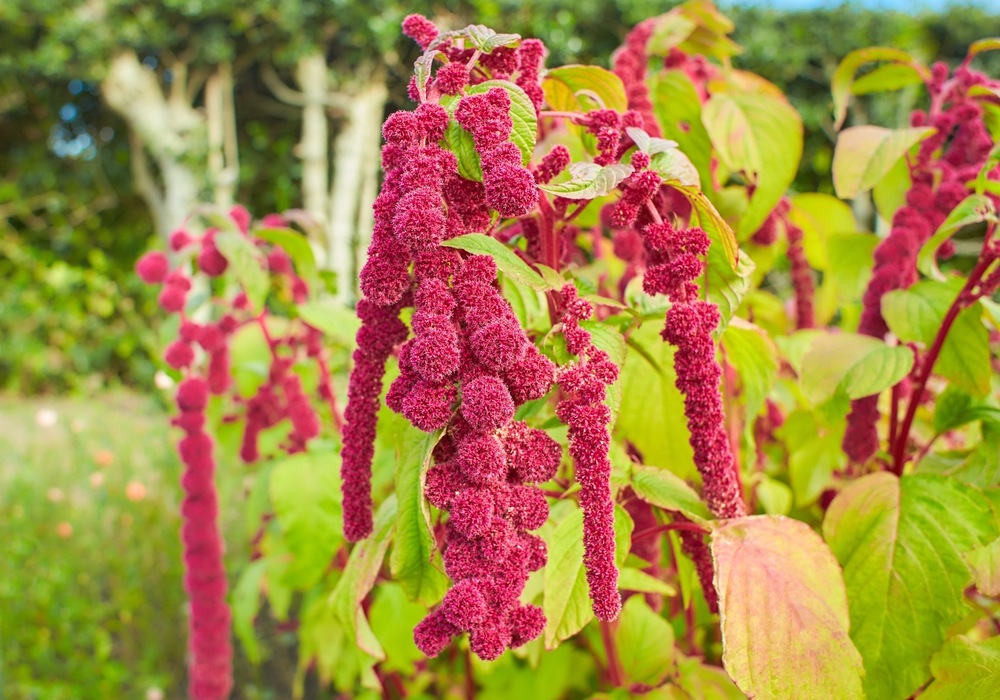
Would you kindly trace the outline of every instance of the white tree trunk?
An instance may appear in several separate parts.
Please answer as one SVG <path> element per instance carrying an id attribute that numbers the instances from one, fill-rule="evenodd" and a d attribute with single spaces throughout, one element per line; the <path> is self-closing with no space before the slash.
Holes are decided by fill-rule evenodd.
<path id="1" fill-rule="evenodd" d="M 296 148 L 296 153 L 303 163 L 302 187 L 304 208 L 315 220 L 322 231 L 328 225 L 328 202 L 329 158 L 330 148 L 326 106 L 328 90 L 328 71 L 325 57 L 321 51 L 300 58 L 296 66 L 296 80 L 301 90 L 302 116 L 302 128 L 301 139 Z"/>
<path id="2" fill-rule="evenodd" d="M 337 276 L 337 298 L 346 303 L 356 298 L 355 247 L 359 242 L 370 238 L 370 218 L 359 217 L 359 213 L 369 209 L 374 199 L 371 187 L 363 187 L 371 182 L 370 172 L 372 167 L 377 168 L 380 138 L 380 126 L 388 94 L 384 78 L 379 74 L 372 76 L 349 95 L 341 129 L 334 142 L 334 171 L 330 197 L 328 239 L 329 266 Z M 361 220 L 368 221 L 368 232 L 358 231 L 358 225 Z M 362 194 L 372 198 L 368 201 L 362 201 Z"/>
<path id="3" fill-rule="evenodd" d="M 201 173 L 207 172 L 205 128 L 204 118 L 192 106 L 185 95 L 186 71 L 183 65 L 174 66 L 174 81 L 169 97 L 164 94 L 153 71 L 143 66 L 133 52 L 127 50 L 113 59 L 102 85 L 102 93 L 109 106 L 123 116 L 136 138 L 132 143 L 151 154 L 158 168 L 162 184 L 158 186 L 147 166 L 144 153 L 132 153 L 137 173 L 144 173 L 135 184 L 150 207 L 158 233 L 164 237 L 183 222 L 197 204 L 200 193 L 206 183 Z"/>
<path id="4" fill-rule="evenodd" d="M 232 206 L 238 179 L 238 167 L 235 126 L 235 115 L 233 114 L 234 88 L 232 65 L 224 61 L 208 80 L 205 86 L 205 113 L 207 125 L 208 149 L 208 162 L 214 203 L 218 206 L 227 209 Z"/>

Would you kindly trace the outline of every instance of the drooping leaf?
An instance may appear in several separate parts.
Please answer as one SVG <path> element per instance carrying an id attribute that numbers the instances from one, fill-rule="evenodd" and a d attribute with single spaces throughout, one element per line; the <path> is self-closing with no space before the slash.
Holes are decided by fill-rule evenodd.
<path id="1" fill-rule="evenodd" d="M 890 129 L 869 125 L 846 128 L 839 134 L 834 153 L 832 168 L 834 185 L 838 196 L 844 199 L 852 198 L 873 188 L 913 146 L 931 135 L 935 130 L 929 127 Z"/>
<path id="2" fill-rule="evenodd" d="M 931 238 L 924 244 L 918 254 L 917 267 L 925 275 L 937 280 L 942 281 L 946 279 L 939 269 L 937 263 L 937 252 L 941 246 L 963 227 L 984 221 L 997 220 L 997 212 L 992 200 L 987 196 L 974 194 L 967 197 L 953 209 Z"/>
<path id="3" fill-rule="evenodd" d="M 929 659 L 944 643 L 950 627 L 964 617 L 963 591 L 972 578 L 962 554 L 998 536 L 988 502 L 978 491 L 953 479 L 921 474 L 898 478 L 887 472 L 877 472 L 855 481 L 837 496 L 828 509 L 823 525 L 824 537 L 843 566 L 851 616 L 851 636 L 866 662 L 865 693 L 870 700 L 886 700 L 909 696 L 929 678 Z"/>
<path id="4" fill-rule="evenodd" d="M 785 99 L 762 93 L 736 93 L 722 92 L 713 94 L 703 108 L 702 121 L 721 160 L 731 171 L 744 171 L 756 185 L 747 208 L 739 220 L 737 236 L 741 241 L 757 230 L 794 180 L 803 149 L 803 129 L 801 119 L 795 110 Z"/>
<path id="5" fill-rule="evenodd" d="M 488 54 L 497 48 L 504 47 L 510 47 L 518 45 L 521 37 L 516 34 L 498 34 L 492 29 L 484 25 L 469 25 L 464 31 L 474 47 L 484 53 Z"/>
<path id="6" fill-rule="evenodd" d="M 361 603 L 374 586 L 392 537 L 394 521 L 397 514 L 397 502 L 394 493 L 384 501 L 375 514 L 372 534 L 355 545 L 337 585 L 329 597 L 329 604 L 335 617 L 345 626 L 348 640 L 352 640 L 361 651 L 377 660 L 385 659 L 384 651 L 371 629 Z"/>
<path id="7" fill-rule="evenodd" d="M 271 473 L 270 486 L 271 499 L 285 540 L 292 556 L 285 580 L 305 590 L 318 582 L 339 548 L 343 543 L 339 470 L 340 460 L 336 452 L 300 453 L 283 458 L 275 464 Z"/>
<path id="8" fill-rule="evenodd" d="M 721 248 L 722 256 L 728 263 L 731 269 L 735 270 L 739 264 L 741 256 L 736 238 L 731 228 L 715 207 L 701 190 L 695 187 L 687 186 L 672 182 L 665 182 L 665 184 L 677 190 L 687 198 L 697 216 L 697 220 L 692 220 L 692 225 L 700 225 L 709 236 L 713 248 Z"/>
<path id="9" fill-rule="evenodd" d="M 933 370 L 948 379 L 958 387 L 977 396 L 985 396 L 989 393 L 992 374 L 988 331 L 981 321 L 982 307 L 975 305 L 958 314 L 944 341 Z M 882 313 L 890 329 L 901 341 L 922 343 L 928 349 L 932 346 L 950 307 L 960 292 L 961 282 L 945 283 L 927 280 L 903 290 L 893 290 L 882 297 Z"/>
<path id="10" fill-rule="evenodd" d="M 247 237 L 234 231 L 220 231 L 215 238 L 215 245 L 228 262 L 247 297 L 253 310 L 260 310 L 270 288 L 270 279 L 263 267 L 262 254 Z"/>
<path id="11" fill-rule="evenodd" d="M 651 79 L 651 89 L 654 112 L 658 123 L 665 137 L 677 142 L 681 151 L 689 158 L 698 171 L 701 188 L 712 188 L 712 142 L 701 120 L 702 104 L 696 88 L 687 74 L 679 70 L 668 70 L 660 73 Z"/>
<path id="12" fill-rule="evenodd" d="M 986 51 L 1000 50 L 1000 37 L 991 37 L 974 41 L 970 46 L 968 52 L 968 56 L 972 57 Z"/>
<path id="13" fill-rule="evenodd" d="M 623 394 L 622 403 L 630 408 L 620 415 L 615 427 L 615 434 L 635 445 L 647 463 L 660 465 L 682 478 L 697 478 L 684 411 L 683 397 L 676 388 L 672 346 L 663 341 L 659 334 L 663 327 L 663 322 L 646 322 L 629 337 L 630 350 L 621 373 Z"/>
<path id="14" fill-rule="evenodd" d="M 360 324 L 355 313 L 339 302 L 332 298 L 323 298 L 296 305 L 296 309 L 301 319 L 311 326 L 323 332 L 327 337 L 343 346 L 350 347 L 354 344 L 356 334 Z"/>
<path id="15" fill-rule="evenodd" d="M 740 689 L 757 700 L 795 698 L 816 700 L 863 698 L 861 679 L 864 672 L 861 656 L 850 639 L 847 598 L 839 565 L 823 541 L 806 524 L 780 516 L 753 516 L 727 521 L 712 532 L 711 543 L 723 638 L 723 664 Z"/>
<path id="16" fill-rule="evenodd" d="M 670 471 L 655 466 L 633 465 L 631 486 L 641 500 L 668 511 L 675 511 L 696 522 L 705 523 L 712 519 L 711 513 L 695 491 L 687 483 Z"/>
<path id="17" fill-rule="evenodd" d="M 626 681 L 630 683 L 654 686 L 659 684 L 670 673 L 674 644 L 673 629 L 668 621 L 650 609 L 642 596 L 632 596 L 626 602 L 619 617 L 615 634 L 621 667 Z"/>
<path id="18" fill-rule="evenodd" d="M 854 399 L 876 394 L 894 385 L 909 373 L 913 363 L 913 352 L 905 346 L 890 346 L 878 339 L 851 333 L 827 333 L 816 337 L 802 359 L 801 378 L 801 388 L 807 399 L 814 405 L 819 405 L 834 396 L 838 390 L 843 390 L 849 398 Z"/>
<path id="19" fill-rule="evenodd" d="M 653 155 L 650 162 L 650 169 L 658 173 L 665 182 L 674 181 L 684 186 L 700 188 L 701 184 L 700 176 L 697 169 L 687 155 L 678 149 L 674 148 L 658 152 Z"/>
<path id="20" fill-rule="evenodd" d="M 394 424 L 393 437 L 395 457 L 395 493 L 398 505 L 390 564 L 391 573 L 409 597 L 429 605 L 438 602 L 447 588 L 447 581 L 444 575 L 432 565 L 435 543 L 431 529 L 429 508 L 423 494 L 426 472 L 430 465 L 431 453 L 440 436 L 422 432 L 401 420 Z"/>
<path id="21" fill-rule="evenodd" d="M 232 592 L 232 615 L 233 629 L 248 659 L 255 664 L 259 663 L 261 659 L 260 645 L 257 639 L 254 628 L 254 621 L 260 608 L 262 590 L 261 585 L 266 572 L 267 560 L 261 559 L 247 565 L 242 572 Z"/>
<path id="22" fill-rule="evenodd" d="M 587 162 L 578 162 L 570 164 L 568 171 L 571 179 L 559 183 L 539 185 L 539 189 L 567 199 L 580 200 L 588 200 L 607 195 L 634 171 L 631 165 L 615 164 L 603 166 Z"/>
<path id="23" fill-rule="evenodd" d="M 575 65 L 566 65 L 546 71 L 542 85 L 548 104 L 552 110 L 585 112 L 597 109 L 611 109 L 621 112 L 627 111 L 628 105 L 624 85 L 617 75 L 606 69 L 597 66 Z"/>
<path id="24" fill-rule="evenodd" d="M 554 649 L 564 640 L 579 632 L 593 617 L 583 562 L 583 544 L 582 539 L 583 515 L 581 510 L 576 510 L 559 524 L 547 539 L 548 559 L 544 572 L 544 587 L 543 608 L 546 618 L 544 640 L 546 649 Z"/>
<path id="25" fill-rule="evenodd" d="M 676 595 L 677 591 L 673 586 L 638 569 L 629 566 L 619 570 L 619 589 L 623 591 L 648 592 L 668 596 Z"/>
<path id="26" fill-rule="evenodd" d="M 848 103 L 857 70 L 863 65 L 875 61 L 890 61 L 909 68 L 922 78 L 926 75 L 926 69 L 919 65 L 908 52 L 899 49 L 882 47 L 871 47 L 850 52 L 837 67 L 831 80 L 831 90 L 833 94 L 834 110 L 834 128 L 839 129 L 843 123 L 847 113 Z"/>
<path id="27" fill-rule="evenodd" d="M 722 336 L 722 346 L 725 351 L 727 360 L 737 371 L 740 377 L 742 388 L 741 397 L 746 409 L 747 422 L 751 421 L 761 409 L 777 375 L 778 366 L 777 355 L 777 348 L 766 333 L 752 324 L 739 318 L 734 318 Z"/>
<path id="28" fill-rule="evenodd" d="M 551 288 L 542 277 L 508 247 L 496 239 L 481 233 L 470 233 L 444 241 L 442 245 L 481 255 L 486 255 L 492 257 L 500 271 L 519 282 L 533 289 L 540 291 L 547 291 Z"/>
<path id="29" fill-rule="evenodd" d="M 922 83 L 923 79 L 919 72 L 909 65 L 894 63 L 890 63 L 879 66 L 870 72 L 855 80 L 851 87 L 851 93 L 855 95 L 864 95 L 879 92 L 885 92 L 899 90 L 903 88 Z"/>

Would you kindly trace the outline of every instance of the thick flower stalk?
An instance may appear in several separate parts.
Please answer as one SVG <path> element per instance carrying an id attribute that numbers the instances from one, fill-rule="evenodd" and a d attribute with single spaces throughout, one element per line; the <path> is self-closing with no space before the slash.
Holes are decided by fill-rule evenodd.
<path id="1" fill-rule="evenodd" d="M 570 454 L 573 460 L 575 480 L 580 484 L 580 504 L 583 511 L 584 561 L 593 611 L 599 620 L 608 621 L 616 619 L 621 609 L 621 598 L 617 588 L 618 570 L 615 561 L 614 515 L 615 506 L 610 487 L 611 465 L 609 458 L 611 411 L 605 402 L 607 389 L 618 377 L 618 369 L 605 352 L 594 345 L 588 331 L 580 326 L 580 322 L 589 318 L 593 312 L 592 304 L 578 297 L 574 286 L 568 284 L 561 291 L 564 304 L 561 319 L 567 350 L 579 360 L 560 369 L 556 380 L 565 397 L 557 406 L 557 416 L 569 426 L 568 438 Z"/>
<path id="2" fill-rule="evenodd" d="M 629 109 L 634 110 L 642 116 L 642 128 L 652 136 L 661 136 L 660 130 L 654 114 L 646 79 L 649 57 L 645 48 L 656 24 L 653 18 L 637 24 L 626 36 L 625 44 L 615 52 L 612 58 L 614 72 L 622 81 L 625 86 Z"/>
<path id="3" fill-rule="evenodd" d="M 949 80 L 949 69 L 944 63 L 934 64 L 928 85 L 932 106 L 929 114 L 918 110 L 911 115 L 911 124 L 916 127 L 929 125 L 937 131 L 921 143 L 917 156 L 910 164 L 911 187 L 906 197 L 906 203 L 894 214 L 890 233 L 876 248 L 873 274 L 863 297 L 863 308 L 857 332 L 883 339 L 889 331 L 881 312 L 881 300 L 886 293 L 911 286 L 919 279 L 916 262 L 920 249 L 944 220 L 950 211 L 971 192 L 965 184 L 974 180 L 985 162 L 992 147 L 992 140 L 983 120 L 982 106 L 968 93 L 971 87 L 1000 85 L 983 75 L 961 66 Z M 862 464 L 874 456 L 879 446 L 877 427 L 879 412 L 877 395 L 854 400 L 848 419 L 843 444 L 844 451 L 853 462 Z M 949 256 L 953 247 L 947 244 L 938 251 L 939 256 Z"/>
<path id="4" fill-rule="evenodd" d="M 189 650 L 190 656 L 189 679 L 189 694 L 196 700 L 220 700 L 229 696 L 232 684 L 232 649 L 230 641 L 230 610 L 226 601 L 227 583 L 223 560 L 223 543 L 218 524 L 218 497 L 214 481 L 215 463 L 213 456 L 213 441 L 202 429 L 209 392 L 207 383 L 201 378 L 189 377 L 179 385 L 176 399 L 181 415 L 179 421 L 186 433 L 178 448 L 185 469 L 182 480 L 185 495 L 182 505 L 183 522 L 181 532 L 185 573 L 184 582 L 189 598 Z"/>

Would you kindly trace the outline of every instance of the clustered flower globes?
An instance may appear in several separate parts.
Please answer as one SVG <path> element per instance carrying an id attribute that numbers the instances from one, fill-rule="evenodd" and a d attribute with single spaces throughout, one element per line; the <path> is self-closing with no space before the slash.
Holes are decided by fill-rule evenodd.
<path id="1" fill-rule="evenodd" d="M 170 243 L 179 260 L 174 268 L 163 252 L 149 252 L 136 263 L 137 274 L 148 284 L 161 284 L 159 303 L 164 310 L 180 317 L 178 336 L 165 350 L 164 361 L 184 377 L 177 387 L 176 401 L 179 411 L 172 422 L 185 433 L 177 448 L 185 469 L 181 482 L 185 494 L 181 509 L 185 586 L 189 599 L 190 654 L 189 691 L 196 700 L 218 700 L 228 697 L 231 687 L 230 609 L 226 600 L 226 578 L 223 562 L 224 545 L 218 526 L 218 496 L 215 485 L 214 443 L 205 426 L 209 396 L 224 397 L 232 409 L 223 420 L 232 423 L 242 418 L 243 428 L 240 456 L 247 463 L 260 460 L 259 434 L 287 420 L 290 427 L 279 449 L 287 455 L 305 450 L 309 441 L 320 434 L 321 424 L 312 401 L 329 402 L 334 420 L 338 420 L 321 331 L 298 320 L 288 323 L 284 334 L 273 338 L 267 331 L 268 309 L 254 311 L 244 291 L 232 292 L 222 284 L 208 301 L 212 320 L 198 322 L 188 315 L 189 292 L 193 289 L 193 275 L 203 275 L 206 287 L 212 289 L 211 280 L 225 273 L 229 264 L 216 245 L 221 230 L 212 227 L 200 236 L 181 228 L 172 234 Z M 234 334 L 250 324 L 259 325 L 267 343 L 270 360 L 267 376 L 253 396 L 243 398 L 233 386 L 229 347 Z M 248 211 L 235 206 L 230 213 L 235 230 L 261 252 L 257 262 L 270 274 L 272 284 L 284 289 L 294 302 L 306 301 L 309 287 L 295 272 L 287 252 L 254 236 Z M 311 361 L 320 369 L 315 396 L 307 394 L 296 368 Z M 266 227 L 287 225 L 279 215 L 269 215 L 260 222 Z"/>
<path id="2" fill-rule="evenodd" d="M 593 609 L 599 620 L 615 620 L 621 608 L 616 565 L 607 388 L 618 378 L 618 368 L 581 325 L 594 311 L 570 284 L 552 296 L 550 309 L 574 361 L 560 369 L 532 343 L 498 288 L 496 264 L 490 257 L 461 252 L 442 243 L 467 233 L 494 232 L 502 241 L 521 234 L 529 262 L 573 260 L 577 230 L 565 220 L 570 200 L 540 196 L 536 185 L 548 183 L 571 163 L 569 150 L 559 145 L 529 168 L 513 139 L 512 93 L 498 82 L 474 90 L 485 81 L 512 80 L 540 110 L 545 99 L 539 81 L 545 46 L 533 39 L 487 52 L 467 47 L 416 14 L 404 20 L 404 31 L 443 66 L 415 74 L 408 91 L 418 108 L 389 115 L 383 126 L 383 185 L 374 205 L 375 223 L 367 260 L 360 274 L 359 330 L 343 431 L 342 474 L 345 536 L 356 542 L 372 532 L 371 469 L 376 422 L 386 363 L 395 355 L 400 373 L 386 392 L 386 404 L 422 431 L 439 434 L 424 492 L 431 505 L 449 514 L 442 538 L 444 568 L 454 584 L 443 600 L 415 629 L 416 645 L 431 657 L 441 652 L 455 636 L 468 632 L 472 652 L 489 660 L 538 636 L 546 624 L 542 610 L 519 600 L 530 573 L 546 565 L 545 542 L 531 532 L 547 521 L 548 501 L 536 484 L 553 479 L 562 461 L 562 447 L 544 432 L 514 419 L 518 406 L 559 389 L 556 416 L 568 426 L 568 444 L 583 513 L 584 559 Z M 744 514 L 731 452 L 723 429 L 718 367 L 711 335 L 719 320 L 717 308 L 696 298 L 709 240 L 701 229 L 672 224 L 691 216 L 690 204 L 664 185 L 644 152 L 631 153 L 632 175 L 621 184 L 622 197 L 601 216 L 615 232 L 616 251 L 630 239 L 630 274 L 642 274 L 649 294 L 668 294 L 674 303 L 666 321 L 665 339 L 677 346 L 696 462 L 703 475 L 707 500 L 719 518 Z M 595 164 L 614 165 L 635 145 L 627 134 L 629 127 L 655 129 L 637 108 L 622 113 L 600 108 L 573 119 L 595 138 Z M 443 145 L 452 118 L 470 137 L 481 167 L 481 182 L 461 177 L 457 157 Z M 634 56 L 622 55 L 619 62 L 641 80 Z M 408 328 L 399 317 L 406 307 L 414 309 Z M 690 546 L 705 549 L 700 536 Z"/>

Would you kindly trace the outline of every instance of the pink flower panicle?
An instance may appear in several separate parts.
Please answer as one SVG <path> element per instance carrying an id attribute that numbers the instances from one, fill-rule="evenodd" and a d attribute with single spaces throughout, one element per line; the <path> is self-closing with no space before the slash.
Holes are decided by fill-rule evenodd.
<path id="1" fill-rule="evenodd" d="M 910 167 L 911 185 L 905 204 L 894 214 L 889 235 L 876 246 L 873 274 L 863 297 L 863 307 L 857 332 L 883 339 L 889 330 L 881 313 L 881 302 L 884 295 L 893 290 L 908 288 L 919 279 L 915 263 L 920 249 L 956 205 L 970 193 L 965 184 L 975 178 L 985 163 L 992 146 L 992 140 L 983 120 L 982 108 L 969 93 L 970 88 L 977 85 L 1000 87 L 1000 83 L 963 67 L 949 81 L 947 65 L 940 63 L 934 65 L 929 88 L 934 109 L 930 115 L 916 110 L 911 116 L 912 126 L 933 126 L 937 131 L 921 143 L 916 157 Z M 853 400 L 842 447 L 853 462 L 862 463 L 872 458 L 879 448 L 877 425 L 880 416 L 876 396 Z M 938 257 L 946 257 L 952 253 L 953 246 L 941 246 Z"/>
<path id="2" fill-rule="evenodd" d="M 695 462 L 703 481 L 703 494 L 711 511 L 719 518 L 731 518 L 746 515 L 739 480 L 724 424 L 722 399 L 719 388 L 721 373 L 712 336 L 721 319 L 716 305 L 698 299 L 697 279 L 704 271 L 703 258 L 709 247 L 709 239 L 701 228 L 677 229 L 668 222 L 647 224 L 642 230 L 648 263 L 648 268 L 643 283 L 648 294 L 667 294 L 673 302 L 666 315 L 663 338 L 677 348 L 674 358 L 677 388 L 685 396 L 685 410 Z"/>
<path id="3" fill-rule="evenodd" d="M 179 452 L 185 467 L 182 482 L 185 494 L 182 506 L 182 537 L 185 571 L 184 582 L 189 598 L 190 614 L 189 619 L 190 639 L 189 694 L 197 700 L 220 700 L 228 697 L 232 684 L 232 652 L 229 629 L 231 616 L 226 599 L 227 582 L 223 561 L 223 542 L 218 526 L 218 498 L 214 483 L 213 441 L 202 429 L 208 397 L 208 387 L 204 380 L 196 377 L 188 377 L 178 386 L 177 403 L 186 426 L 186 435 L 179 445 Z"/>
<path id="4" fill-rule="evenodd" d="M 471 649 L 483 659 L 496 659 L 508 648 L 519 646 L 541 634 L 545 619 L 539 608 L 518 602 L 529 574 L 545 565 L 545 542 L 528 532 L 541 526 L 548 517 L 548 504 L 542 492 L 529 484 L 552 479 L 561 460 L 561 447 L 544 432 L 512 420 L 517 404 L 545 395 L 553 383 L 554 365 L 527 339 L 510 306 L 495 287 L 497 269 L 491 257 L 472 255 L 441 275 L 424 277 L 414 296 L 414 338 L 399 347 L 400 374 L 388 392 L 387 403 L 423 431 L 444 431 L 434 454 L 435 465 L 427 473 L 425 493 L 432 505 L 451 514 L 445 532 L 444 559 L 446 571 L 455 583 L 443 601 L 414 631 L 415 644 L 430 657 L 440 653 L 456 635 L 469 632 Z M 434 362 L 420 358 L 421 353 L 434 354 Z M 421 343 L 424 338 L 432 349 L 424 350 Z"/>
<path id="5" fill-rule="evenodd" d="M 579 357 L 578 361 L 559 369 L 557 381 L 566 396 L 557 406 L 557 416 L 569 426 L 568 438 L 570 454 L 573 460 L 575 480 L 580 484 L 580 504 L 583 511 L 584 561 L 593 611 L 599 620 L 610 621 L 616 619 L 621 609 L 621 598 L 617 588 L 618 570 L 615 563 L 614 504 L 610 486 L 611 466 L 609 458 L 611 411 L 605 403 L 606 388 L 618 378 L 618 368 L 605 353 L 594 346 L 589 333 L 579 325 L 593 314 L 591 303 L 578 297 L 575 287 L 567 285 L 560 291 L 563 299 L 562 331 L 569 352 Z"/>
<path id="6" fill-rule="evenodd" d="M 641 128 L 651 135 L 657 137 L 661 135 L 658 123 L 655 118 L 646 79 L 647 68 L 649 61 L 646 47 L 654 28 L 655 20 L 649 19 L 638 24 L 627 34 L 624 45 L 613 54 L 613 71 L 622 81 L 625 86 L 629 109 L 636 111 L 642 118 Z"/>

